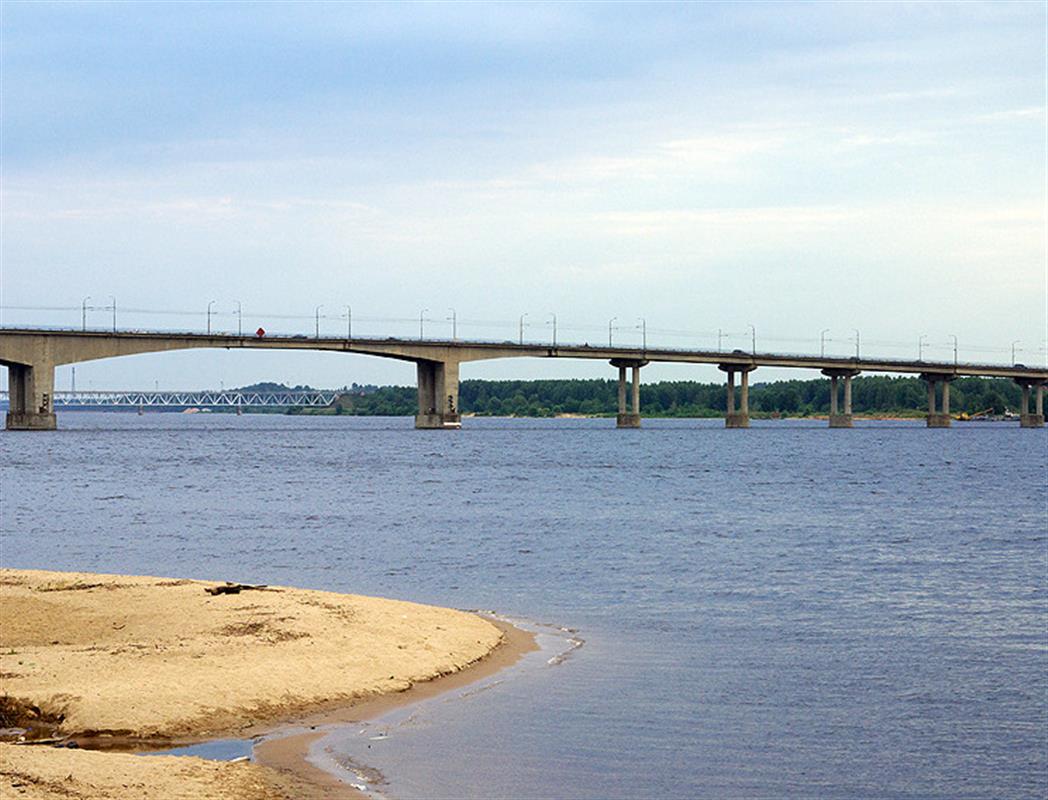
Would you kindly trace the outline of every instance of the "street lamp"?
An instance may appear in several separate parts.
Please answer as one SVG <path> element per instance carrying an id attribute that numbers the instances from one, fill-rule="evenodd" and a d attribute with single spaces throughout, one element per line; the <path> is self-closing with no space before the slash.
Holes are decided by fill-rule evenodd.
<path id="1" fill-rule="evenodd" d="M 642 332 L 642 352 L 646 352 L 646 320 L 643 318 L 637 318 L 640 324 L 639 326 Z"/>
<path id="2" fill-rule="evenodd" d="M 208 302 L 206 315 L 207 319 L 206 327 L 207 329 L 207 335 L 211 335 L 211 321 L 212 307 L 217 301 L 213 300 Z"/>
<path id="3" fill-rule="evenodd" d="M 419 337 L 421 341 L 424 337 L 424 314 L 430 310 L 427 308 L 425 308 L 420 311 L 419 320 Z"/>
<path id="4" fill-rule="evenodd" d="M 825 357 L 825 334 L 828 333 L 830 329 L 823 329 L 820 334 L 820 357 L 823 358 Z"/>
<path id="5" fill-rule="evenodd" d="M 755 327 L 752 323 L 748 325 L 751 331 L 751 351 L 754 356 L 756 355 L 755 338 Z"/>
<path id="6" fill-rule="evenodd" d="M 1020 340 L 1016 340 L 1011 343 L 1011 364 L 1014 366 L 1016 362 L 1016 345 L 1022 342 Z"/>
<path id="7" fill-rule="evenodd" d="M 238 320 L 238 337 L 242 337 L 242 305 L 240 301 L 237 301 L 236 308 L 236 313 Z"/>
<path id="8" fill-rule="evenodd" d="M 556 314 L 551 312 L 552 334 L 552 346 L 555 347 L 557 346 L 557 318 Z"/>
<path id="9" fill-rule="evenodd" d="M 608 327 L 608 345 L 610 349 L 612 347 L 613 327 L 614 322 L 617 321 L 617 317 L 614 317 L 609 320 Z"/>
<path id="10" fill-rule="evenodd" d="M 718 344 L 717 348 L 718 352 L 722 352 L 722 347 L 723 333 L 722 329 L 718 328 L 718 334 L 717 332 L 718 340 Z"/>
<path id="11" fill-rule="evenodd" d="M 923 354 L 924 340 L 928 337 L 923 334 L 918 337 L 918 346 L 919 354 L 918 361 L 923 361 Z"/>
<path id="12" fill-rule="evenodd" d="M 352 339 L 352 311 L 351 306 L 347 305 L 345 307 L 347 314 L 346 313 L 347 323 L 347 340 Z"/>
<path id="13" fill-rule="evenodd" d="M 319 320 L 320 316 L 319 312 L 323 307 L 323 305 L 319 305 L 315 307 L 315 338 L 319 340 Z"/>
<path id="14" fill-rule="evenodd" d="M 452 322 L 452 339 L 453 341 L 457 340 L 457 311 L 453 308 L 448 308 L 452 315 L 446 320 Z"/>
<path id="15" fill-rule="evenodd" d="M 858 329 L 855 329 L 855 357 L 857 361 L 860 357 L 860 333 Z"/>
<path id="16" fill-rule="evenodd" d="M 956 335 L 950 335 L 953 341 L 953 345 L 954 365 L 956 369 L 958 362 L 958 340 Z"/>
<path id="17" fill-rule="evenodd" d="M 524 335 L 525 319 L 528 315 L 526 311 L 525 313 L 520 316 L 519 321 L 519 344 L 523 346 L 524 340 Z"/>
<path id="18" fill-rule="evenodd" d="M 115 334 L 117 327 L 117 304 L 115 296 L 110 296 L 112 313 L 112 321 L 113 331 Z"/>
<path id="19" fill-rule="evenodd" d="M 86 332 L 86 320 L 87 302 L 91 299 L 89 295 L 83 299 L 82 304 L 82 330 Z"/>

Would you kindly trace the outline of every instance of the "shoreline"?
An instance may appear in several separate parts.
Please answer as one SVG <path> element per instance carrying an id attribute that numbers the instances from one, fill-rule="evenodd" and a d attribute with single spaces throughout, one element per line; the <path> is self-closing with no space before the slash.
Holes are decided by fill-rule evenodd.
<path id="1" fill-rule="evenodd" d="M 482 658 L 460 671 L 417 684 L 402 692 L 370 697 L 348 706 L 321 711 L 283 724 L 274 729 L 256 734 L 265 737 L 253 746 L 254 761 L 316 788 L 321 794 L 316 795 L 316 800 L 324 798 L 358 800 L 369 798 L 367 794 L 339 779 L 336 775 L 313 764 L 308 757 L 313 745 L 328 734 L 331 728 L 376 718 L 390 711 L 464 687 L 493 675 L 515 664 L 525 655 L 538 649 L 535 635 L 503 620 L 481 615 L 502 631 L 504 637 L 499 645 Z M 302 799 L 313 800 L 313 795 Z"/>

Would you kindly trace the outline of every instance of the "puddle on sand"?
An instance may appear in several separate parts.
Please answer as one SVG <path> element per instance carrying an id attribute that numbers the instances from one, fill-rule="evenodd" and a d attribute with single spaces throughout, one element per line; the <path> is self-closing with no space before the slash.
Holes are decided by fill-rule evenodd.
<path id="1" fill-rule="evenodd" d="M 167 755 L 184 756 L 193 756 L 210 760 L 229 761 L 242 758 L 248 758 L 253 760 L 253 750 L 256 739 L 224 739 L 210 741 L 163 750 L 143 752 L 138 754 L 145 756 Z"/>

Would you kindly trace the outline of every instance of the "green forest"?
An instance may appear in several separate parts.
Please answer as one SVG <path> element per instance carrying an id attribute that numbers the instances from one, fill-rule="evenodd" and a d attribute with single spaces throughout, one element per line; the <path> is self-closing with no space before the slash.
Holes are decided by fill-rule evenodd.
<path id="1" fill-rule="evenodd" d="M 469 380 L 461 382 L 459 402 L 463 414 L 506 416 L 548 417 L 561 414 L 612 415 L 617 411 L 617 380 L 558 380 L 502 381 Z M 649 417 L 718 417 L 725 413 L 726 393 L 724 384 L 687 381 L 666 381 L 641 385 L 641 415 Z M 750 386 L 750 410 L 753 417 L 823 415 L 829 411 L 829 379 L 814 379 L 758 383 Z M 861 376 L 853 380 L 853 410 L 857 414 L 919 415 L 927 410 L 927 386 L 917 377 Z M 998 414 L 1019 408 L 1020 388 L 1008 379 L 960 378 L 951 383 L 951 412 L 973 414 L 985 411 Z M 416 387 L 353 387 L 342 394 L 328 413 L 359 415 L 415 415 L 417 408 Z"/>

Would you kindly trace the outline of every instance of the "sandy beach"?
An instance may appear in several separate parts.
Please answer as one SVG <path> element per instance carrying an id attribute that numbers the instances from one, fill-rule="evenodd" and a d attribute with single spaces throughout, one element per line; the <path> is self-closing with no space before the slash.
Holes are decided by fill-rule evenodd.
<path id="1" fill-rule="evenodd" d="M 29 728 L 28 736 L 74 739 L 84 745 L 183 742 L 231 735 L 248 736 L 290 721 L 349 720 L 380 712 L 383 703 L 403 702 L 497 668 L 512 651 L 527 649 L 528 641 L 507 648 L 506 628 L 470 613 L 398 601 L 282 587 L 247 588 L 237 593 L 209 594 L 219 583 L 165 578 L 12 570 L 0 570 L 0 692 L 5 728 Z M 338 785 L 311 771 L 302 758 L 309 739 L 292 737 L 271 742 L 266 766 L 250 763 L 223 763 L 183 757 L 149 757 L 38 745 L 0 744 L 0 790 L 11 797 L 193 797 L 264 798 L 326 796 Z"/>

